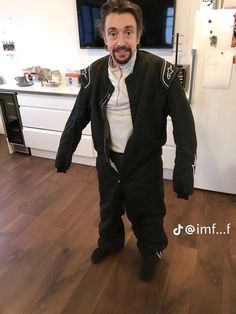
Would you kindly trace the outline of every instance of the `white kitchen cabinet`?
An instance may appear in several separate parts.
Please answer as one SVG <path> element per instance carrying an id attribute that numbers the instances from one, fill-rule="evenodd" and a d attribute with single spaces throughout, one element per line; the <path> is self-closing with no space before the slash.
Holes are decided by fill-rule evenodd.
<path id="1" fill-rule="evenodd" d="M 23 126 L 23 132 L 26 146 L 31 148 L 31 152 L 33 156 L 49 158 L 55 158 L 62 132 L 67 121 L 76 99 L 76 95 L 54 95 L 52 94 L 48 95 L 33 93 L 18 93 L 17 97 Z M 79 144 L 73 156 L 73 161 L 89 165 L 95 165 L 95 161 L 96 153 L 94 149 L 91 133 L 90 123 L 84 130 Z"/>
<path id="2" fill-rule="evenodd" d="M 27 88 L 17 87 L 14 82 L 13 86 L 6 84 L 5 89 L 8 91 L 13 91 L 17 92 L 17 96 L 23 127 L 23 132 L 25 140 L 27 146 L 31 148 L 31 152 L 33 156 L 55 159 L 61 135 L 67 120 L 74 105 L 79 89 L 74 90 L 68 89 L 62 87 L 51 89 L 39 87 L 25 87 Z M 96 157 L 96 153 L 94 149 L 91 133 L 91 127 L 89 123 L 88 125 L 83 131 L 81 140 L 73 156 L 73 162 L 90 165 L 95 165 Z M 172 179 L 175 156 L 175 145 L 172 132 L 173 132 L 171 118 L 168 116 L 167 123 L 167 140 L 166 144 L 163 148 L 163 157 L 164 178 Z"/>
<path id="3" fill-rule="evenodd" d="M 163 147 L 162 149 L 163 169 L 163 177 L 167 179 L 172 179 L 173 173 L 174 163 L 175 159 L 175 155 L 176 149 L 173 136 L 173 129 L 172 122 L 170 117 L 168 117 L 167 120 L 167 139 L 166 143 Z"/>
<path id="4" fill-rule="evenodd" d="M 69 96 L 61 95 L 47 94 L 29 93 L 24 93 L 18 92 L 17 96 L 19 105 L 22 106 L 26 107 L 41 108 L 54 109 L 58 110 L 71 111 L 74 105 L 76 99 L 76 95 L 67 95 Z"/>
<path id="5" fill-rule="evenodd" d="M 61 135 L 61 132 L 57 131 L 44 130 L 24 127 L 23 130 L 24 137 L 25 141 L 26 142 L 28 147 L 30 147 L 47 151 L 57 151 L 58 148 Z M 75 152 L 75 155 L 90 157 L 94 157 L 94 152 L 91 140 L 91 136 L 86 135 L 82 135 L 81 141 L 80 142 Z"/>
<path id="6" fill-rule="evenodd" d="M 35 94 L 26 94 L 18 93 L 18 102 L 20 106 L 20 110 L 23 126 L 23 132 L 25 140 L 27 146 L 30 147 L 33 155 L 48 158 L 55 158 L 55 155 L 58 148 L 61 135 L 67 120 L 73 107 L 76 97 L 72 96 L 41 95 Z M 83 134 L 80 142 L 74 154 L 74 161 L 91 165 L 95 165 L 95 160 L 96 154 L 93 147 L 93 143 L 91 135 L 91 129 L 90 124 L 83 130 Z M 163 148 L 163 156 L 164 177 L 170 179 L 172 178 L 172 173 L 174 165 L 175 153 L 175 145 L 172 133 L 173 131 L 171 119 L 168 117 L 167 126 L 167 140 L 166 144 Z M 84 160 L 80 160 L 82 156 Z"/>
<path id="7" fill-rule="evenodd" d="M 0 134 L 4 134 L 5 133 L 4 130 L 3 125 L 3 121 L 1 109 L 0 110 Z"/>
<path id="8" fill-rule="evenodd" d="M 52 109 L 26 107 L 22 106 L 21 105 L 20 110 L 23 126 L 27 127 L 43 129 L 61 131 L 63 130 L 70 113 L 69 111 L 56 110 Z"/>
<path id="9" fill-rule="evenodd" d="M 66 123 L 70 114 L 70 111 L 66 110 L 58 110 L 42 108 L 37 108 L 21 106 L 20 110 L 23 126 L 28 127 L 43 129 L 61 131 L 63 131 Z M 83 134 L 90 135 L 91 135 L 91 128 L 90 124 L 83 130 Z"/>

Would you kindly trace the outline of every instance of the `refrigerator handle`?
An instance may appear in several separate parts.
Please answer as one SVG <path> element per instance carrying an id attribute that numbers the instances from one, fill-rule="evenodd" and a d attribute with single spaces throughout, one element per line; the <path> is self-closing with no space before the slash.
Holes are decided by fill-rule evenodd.
<path id="1" fill-rule="evenodd" d="M 190 78 L 189 95 L 189 103 L 191 106 L 192 102 L 193 88 L 194 74 L 195 70 L 196 58 L 196 51 L 197 51 L 196 49 L 192 49 L 192 56 L 191 73 Z"/>

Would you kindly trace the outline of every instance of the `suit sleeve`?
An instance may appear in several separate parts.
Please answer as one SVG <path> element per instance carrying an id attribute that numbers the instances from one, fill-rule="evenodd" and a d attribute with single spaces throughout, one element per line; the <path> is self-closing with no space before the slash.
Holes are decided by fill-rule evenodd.
<path id="1" fill-rule="evenodd" d="M 88 95 L 88 91 L 81 84 L 81 88 L 73 108 L 66 124 L 60 140 L 59 146 L 57 154 L 55 164 L 55 168 L 56 166 L 58 172 L 66 172 L 69 168 L 71 164 L 72 160 L 72 156 L 76 148 L 80 141 L 82 135 L 82 131 L 90 121 L 90 112 Z"/>
<path id="2" fill-rule="evenodd" d="M 169 115 L 171 116 L 173 127 L 173 132 L 174 140 L 176 145 L 176 149 L 175 164 L 173 174 L 173 188 L 179 198 L 188 199 L 188 196 L 193 193 L 194 179 L 194 171 L 196 155 L 197 141 L 196 137 L 194 121 L 190 105 L 189 104 L 184 91 L 181 85 L 177 74 L 176 73 L 168 89 L 168 101 Z"/>

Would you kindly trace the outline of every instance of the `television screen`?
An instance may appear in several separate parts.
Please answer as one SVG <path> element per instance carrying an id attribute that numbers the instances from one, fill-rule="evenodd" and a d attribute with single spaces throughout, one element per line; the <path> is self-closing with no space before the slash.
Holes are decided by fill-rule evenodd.
<path id="1" fill-rule="evenodd" d="M 141 40 L 141 48 L 173 48 L 174 19 L 175 17 L 175 0 L 132 0 L 142 8 L 144 24 L 144 31 Z M 104 48 L 104 43 L 99 34 L 98 27 L 100 16 L 99 12 L 102 5 L 107 0 L 76 0 L 77 4 L 77 9 L 80 45 L 81 48 Z"/>

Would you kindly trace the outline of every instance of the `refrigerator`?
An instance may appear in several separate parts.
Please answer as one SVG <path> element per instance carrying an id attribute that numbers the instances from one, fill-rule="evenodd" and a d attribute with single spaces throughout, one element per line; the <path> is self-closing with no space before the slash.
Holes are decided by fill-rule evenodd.
<path id="1" fill-rule="evenodd" d="M 198 141 L 198 145 L 195 174 L 195 187 L 197 188 L 226 193 L 236 194 L 236 68 L 235 59 L 236 54 L 235 41 L 236 9 L 225 9 L 223 10 L 200 10 L 196 12 L 195 26 L 193 44 L 194 68 L 192 98 L 191 104 L 195 122 Z"/>

